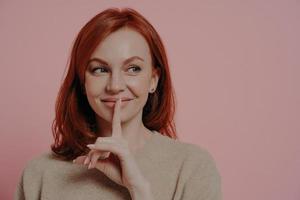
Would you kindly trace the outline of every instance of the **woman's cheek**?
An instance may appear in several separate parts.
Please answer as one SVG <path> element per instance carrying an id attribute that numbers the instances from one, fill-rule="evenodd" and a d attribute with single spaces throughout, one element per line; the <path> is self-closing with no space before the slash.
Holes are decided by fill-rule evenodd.
<path id="1" fill-rule="evenodd" d="M 142 76 L 138 76 L 140 77 L 133 78 L 128 81 L 128 86 L 133 89 L 139 94 L 148 93 L 149 82 L 148 77 Z"/>
<path id="2" fill-rule="evenodd" d="M 86 90 L 88 91 L 90 95 L 95 96 L 96 96 L 102 93 L 102 92 L 105 88 L 105 83 L 103 81 L 99 81 L 100 80 L 96 81 L 87 81 L 86 84 Z"/>

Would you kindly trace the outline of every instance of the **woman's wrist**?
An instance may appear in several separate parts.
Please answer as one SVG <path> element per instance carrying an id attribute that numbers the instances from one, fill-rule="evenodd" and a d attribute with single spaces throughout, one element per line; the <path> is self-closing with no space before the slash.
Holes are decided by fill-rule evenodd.
<path id="1" fill-rule="evenodd" d="M 132 190 L 129 190 L 131 197 L 134 200 L 154 200 L 154 198 L 151 190 L 151 186 L 149 182 L 145 181 L 141 184 L 138 185 L 140 186 L 130 189 Z"/>

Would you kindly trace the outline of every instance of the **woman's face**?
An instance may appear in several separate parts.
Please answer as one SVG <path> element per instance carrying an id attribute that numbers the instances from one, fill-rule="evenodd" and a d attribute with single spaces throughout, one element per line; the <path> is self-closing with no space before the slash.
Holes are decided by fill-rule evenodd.
<path id="1" fill-rule="evenodd" d="M 151 64 L 151 57 L 149 48 L 147 42 L 141 34 L 129 28 L 123 28 L 112 33 L 108 36 L 100 43 L 91 56 L 89 62 L 85 75 L 85 91 L 89 104 L 96 114 L 97 119 L 104 120 L 110 123 L 112 119 L 114 100 L 116 98 L 122 98 L 121 111 L 121 121 L 123 122 L 133 118 L 140 114 L 141 117 L 143 109 L 148 97 L 148 93 L 154 88 L 155 90 L 158 82 L 158 75 Z"/>

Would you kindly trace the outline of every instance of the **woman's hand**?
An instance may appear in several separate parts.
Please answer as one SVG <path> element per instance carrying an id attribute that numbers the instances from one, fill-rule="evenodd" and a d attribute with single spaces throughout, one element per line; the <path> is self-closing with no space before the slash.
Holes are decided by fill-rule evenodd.
<path id="1" fill-rule="evenodd" d="M 90 163 L 88 169 L 96 168 L 104 173 L 108 177 L 115 182 L 125 187 L 131 191 L 141 190 L 141 188 L 149 187 L 148 183 L 142 175 L 140 170 L 129 148 L 127 141 L 123 137 L 122 132 L 120 115 L 121 105 L 121 98 L 115 102 L 112 124 L 112 137 L 98 137 L 95 143 L 87 145 L 91 150 L 87 155 L 78 157 L 72 162 L 80 164 L 86 164 Z"/>

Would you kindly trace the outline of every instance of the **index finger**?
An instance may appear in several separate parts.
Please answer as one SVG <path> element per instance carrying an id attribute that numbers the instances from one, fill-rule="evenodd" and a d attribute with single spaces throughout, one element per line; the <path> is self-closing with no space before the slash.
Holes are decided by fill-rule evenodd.
<path id="1" fill-rule="evenodd" d="M 112 136 L 115 137 L 120 137 L 122 136 L 121 119 L 121 99 L 118 99 L 115 104 L 114 109 L 113 117 L 112 122 Z"/>

